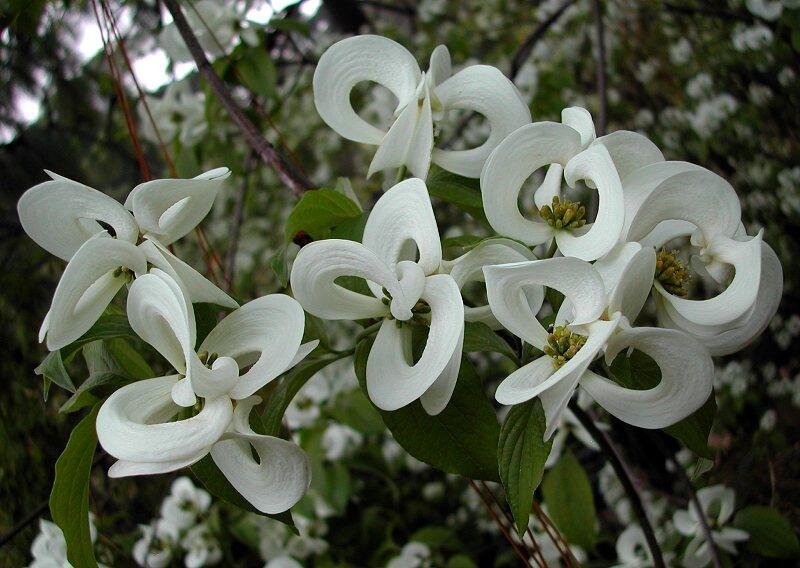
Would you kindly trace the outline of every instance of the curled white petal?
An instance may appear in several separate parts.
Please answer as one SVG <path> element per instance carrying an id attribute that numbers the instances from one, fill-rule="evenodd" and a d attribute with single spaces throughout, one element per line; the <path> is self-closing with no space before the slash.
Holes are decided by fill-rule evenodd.
<path id="1" fill-rule="evenodd" d="M 348 139 L 363 143 L 379 145 L 384 137 L 384 132 L 366 122 L 356 114 L 350 102 L 350 92 L 355 85 L 363 81 L 373 81 L 389 89 L 399 100 L 398 108 L 403 108 L 411 101 L 421 77 L 421 73 L 415 59 L 404 47 L 390 39 L 373 35 L 362 35 L 344 39 L 331 46 L 321 57 L 315 70 L 313 81 L 314 100 L 317 110 L 324 121 L 339 134 Z"/>
<path id="2" fill-rule="evenodd" d="M 631 324 L 635 321 L 647 300 L 652 286 L 656 263 L 656 257 L 655 250 L 651 247 L 643 247 L 635 252 L 619 271 L 621 277 L 610 293 L 608 311 L 611 314 L 619 311 Z"/>
<path id="3" fill-rule="evenodd" d="M 490 126 L 490 134 L 486 141 L 476 148 L 458 151 L 435 149 L 433 155 L 433 161 L 444 169 L 466 177 L 476 178 L 480 176 L 483 165 L 492 150 L 507 136 L 515 130 L 531 121 L 530 110 L 512 82 L 494 67 L 483 65 L 472 65 L 460 71 L 436 87 L 435 92 L 445 110 L 458 109 L 473 111 L 485 116 Z"/>
<path id="4" fill-rule="evenodd" d="M 489 223 L 499 234 L 511 237 L 530 245 L 541 244 L 553 236 L 553 229 L 545 223 L 528 220 L 520 213 L 518 201 L 521 188 L 528 177 L 540 167 L 558 164 L 564 166 L 580 149 L 580 136 L 577 131 L 566 125 L 550 122 L 539 122 L 521 127 L 504 139 L 495 149 L 487 159 L 481 174 L 481 189 L 484 208 Z"/>
<path id="5" fill-rule="evenodd" d="M 426 275 L 433 274 L 440 266 L 442 255 L 438 230 L 432 207 L 425 184 L 421 179 L 413 178 L 402 181 L 383 194 L 373 208 L 365 225 L 362 242 L 384 262 L 391 266 L 402 260 L 414 260 L 414 258 L 403 258 L 407 241 L 413 241 L 419 254 L 418 263 Z"/>
<path id="6" fill-rule="evenodd" d="M 621 178 L 647 165 L 664 161 L 664 156 L 655 144 L 647 138 L 639 133 L 623 130 L 619 130 L 598 138 L 594 141 L 594 145 L 603 145 L 608 151 Z"/>
<path id="7" fill-rule="evenodd" d="M 562 292 L 574 307 L 575 313 L 572 325 L 579 325 L 592 322 L 599 318 L 606 306 L 606 294 L 603 281 L 599 274 L 590 264 L 575 258 L 561 257 L 558 258 L 484 267 L 484 273 L 486 280 L 488 300 L 494 315 L 503 326 L 525 341 L 541 349 L 547 342 L 547 332 L 534 316 L 524 290 L 526 286 L 547 286 Z"/>
<path id="8" fill-rule="evenodd" d="M 227 316 L 210 332 L 198 350 L 243 361 L 246 356 L 248 364 L 254 357 L 258 357 L 248 371 L 239 377 L 238 381 L 230 393 L 232 399 L 242 399 L 250 396 L 279 375 L 289 367 L 301 345 L 305 322 L 303 309 L 296 300 L 283 294 L 272 294 L 249 302 Z"/>
<path id="9" fill-rule="evenodd" d="M 462 331 L 457 344 L 449 361 L 442 372 L 433 383 L 420 397 L 420 402 L 424 410 L 430 415 L 436 415 L 445 409 L 454 391 L 457 381 L 460 369 L 462 356 L 464 332 L 462 327 Z"/>
<path id="10" fill-rule="evenodd" d="M 91 238 L 83 244 L 73 256 L 66 268 L 55 291 L 47 321 L 47 345 L 50 350 L 58 349 L 81 337 L 97 320 L 126 281 L 126 275 L 113 275 L 118 268 L 125 267 L 137 274 L 145 273 L 147 267 L 144 255 L 134 244 L 127 241 L 109 237 L 102 233 Z"/>
<path id="11" fill-rule="evenodd" d="M 135 243 L 139 230 L 133 218 L 118 201 L 99 191 L 64 177 L 50 173 L 52 180 L 41 183 L 27 190 L 18 201 L 17 208 L 21 224 L 26 233 L 40 246 L 52 254 L 68 261 L 88 239 L 105 229 L 96 221 L 102 221 L 111 227 L 119 239 Z"/>
<path id="12" fill-rule="evenodd" d="M 431 54 L 428 73 L 431 77 L 433 87 L 437 86 L 451 76 L 452 69 L 451 59 L 448 48 L 444 45 L 440 45 L 435 48 Z"/>
<path id="13" fill-rule="evenodd" d="M 557 231 L 555 237 L 561 252 L 566 256 L 571 256 L 589 261 L 597 259 L 607 253 L 618 242 L 624 223 L 624 204 L 621 182 L 610 156 L 603 145 L 595 145 L 590 147 L 571 159 L 565 167 L 565 178 L 571 187 L 579 179 L 591 180 L 599 195 L 598 213 L 589 231 L 581 235 L 575 235 L 566 230 Z"/>
<path id="14" fill-rule="evenodd" d="M 380 143 L 378 149 L 369 166 L 368 177 L 379 171 L 391 168 L 406 166 L 411 174 L 420 178 L 426 178 L 429 170 L 433 145 L 433 122 L 430 98 L 426 97 L 420 101 L 422 105 L 409 104 L 405 107 Z"/>
<path id="15" fill-rule="evenodd" d="M 431 307 L 431 323 L 427 343 L 419 360 L 413 366 L 408 358 L 407 348 L 411 338 L 409 329 L 405 326 L 398 328 L 395 321 L 385 320 L 378 333 L 367 361 L 367 387 L 370 398 L 382 410 L 396 410 L 414 401 L 427 391 L 449 364 L 457 347 L 463 332 L 464 312 L 460 293 L 453 279 L 447 275 L 428 276 L 422 298 Z"/>
<path id="16" fill-rule="evenodd" d="M 586 373 L 581 381 L 581 385 L 597 403 L 619 419 L 636 426 L 650 429 L 667 427 L 687 417 L 703 405 L 711 393 L 714 368 L 711 356 L 696 340 L 681 332 L 674 330 L 654 328 L 630 328 L 619 332 L 609 341 L 606 352 L 606 361 L 610 363 L 620 351 L 629 348 L 638 349 L 652 357 L 661 369 L 661 381 L 655 387 L 645 390 L 628 389 L 594 373 Z"/>
<path id="17" fill-rule="evenodd" d="M 180 409 L 172 400 L 170 393 L 179 376 L 166 376 L 132 383 L 117 390 L 104 402 L 98 414 L 96 426 L 99 442 L 107 452 L 118 459 L 128 462 L 162 464 L 166 462 L 179 463 L 183 460 L 202 457 L 227 429 L 232 417 L 232 406 L 229 397 L 206 400 L 203 409 L 196 415 L 185 420 L 169 421 Z"/>
<path id="18" fill-rule="evenodd" d="M 591 115 L 587 109 L 580 107 L 568 107 L 562 110 L 561 117 L 562 123 L 574 129 L 580 134 L 581 144 L 582 148 L 584 148 L 594 141 L 596 136 L 593 119 Z"/>

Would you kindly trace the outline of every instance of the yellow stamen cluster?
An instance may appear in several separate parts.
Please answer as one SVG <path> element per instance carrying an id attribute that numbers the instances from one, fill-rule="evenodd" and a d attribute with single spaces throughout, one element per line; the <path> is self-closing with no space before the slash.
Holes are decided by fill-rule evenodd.
<path id="1" fill-rule="evenodd" d="M 678 259 L 678 250 L 669 251 L 663 249 L 658 252 L 654 277 L 668 292 L 677 296 L 684 297 L 688 295 L 688 285 L 691 279 L 691 275 L 685 266 L 683 262 Z"/>
<path id="2" fill-rule="evenodd" d="M 548 337 L 548 343 L 544 348 L 544 353 L 553 358 L 553 366 L 558 369 L 574 356 L 586 343 L 588 337 L 570 331 L 564 326 L 555 327 Z"/>
<path id="3" fill-rule="evenodd" d="M 552 198 L 552 205 L 545 205 L 540 208 L 539 213 L 545 220 L 547 224 L 557 229 L 576 229 L 586 224 L 586 208 L 579 202 L 575 202 L 565 199 L 562 203 L 557 195 Z"/>
<path id="4" fill-rule="evenodd" d="M 123 275 L 127 282 L 129 282 L 133 279 L 134 275 L 132 271 L 127 267 L 121 266 L 114 270 L 113 275 L 114 278 L 117 278 Z"/>

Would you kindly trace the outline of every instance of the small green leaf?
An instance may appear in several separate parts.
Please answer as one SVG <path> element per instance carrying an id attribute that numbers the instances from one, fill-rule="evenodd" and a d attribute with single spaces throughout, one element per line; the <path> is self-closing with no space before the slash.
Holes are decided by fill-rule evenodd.
<path id="1" fill-rule="evenodd" d="M 287 245 L 282 245 L 277 249 L 268 262 L 268 264 L 275 274 L 281 287 L 284 288 L 289 284 L 289 265 L 287 257 Z"/>
<path id="2" fill-rule="evenodd" d="M 42 362 L 34 370 L 35 374 L 43 376 L 45 380 L 46 389 L 49 389 L 48 381 L 54 383 L 70 392 L 74 393 L 76 389 L 75 385 L 65 367 L 61 354 L 61 350 L 56 350 L 48 354 Z"/>
<path id="3" fill-rule="evenodd" d="M 458 235 L 460 236 L 445 238 L 443 241 L 443 248 L 458 248 L 468 250 L 476 247 L 481 242 L 487 238 L 475 235 Z"/>
<path id="4" fill-rule="evenodd" d="M 479 184 L 477 180 L 462 177 L 444 170 L 438 167 L 432 167 L 426 181 L 426 185 L 431 196 L 447 202 L 467 213 L 475 219 L 483 223 L 488 224 L 483 208 L 483 203 Z"/>
<path id="5" fill-rule="evenodd" d="M 240 79 L 243 85 L 251 91 L 264 97 L 271 97 L 275 95 L 276 75 L 276 71 L 275 66 L 268 53 L 263 47 L 253 47 L 246 50 L 235 64 L 235 68 Z"/>
<path id="6" fill-rule="evenodd" d="M 553 468 L 547 472 L 542 483 L 542 490 L 549 515 L 558 528 L 562 531 L 569 542 L 590 550 L 596 541 L 597 533 L 597 520 L 591 486 L 587 475 L 575 456 L 570 452 L 566 452 Z"/>
<path id="7" fill-rule="evenodd" d="M 511 346 L 488 326 L 481 322 L 466 322 L 465 325 L 463 350 L 466 352 L 477 352 L 484 351 L 495 352 L 505 356 L 519 366 L 519 359 Z"/>
<path id="8" fill-rule="evenodd" d="M 285 232 L 286 241 L 290 241 L 297 235 L 303 232 L 315 239 L 323 239 L 329 237 L 331 229 L 345 221 L 363 215 L 358 205 L 342 194 L 332 189 L 321 188 L 316 190 L 306 192 L 288 216 Z"/>
<path id="9" fill-rule="evenodd" d="M 541 482 L 545 465 L 552 446 L 552 438 L 546 443 L 543 438 L 546 427 L 544 412 L 540 400 L 536 398 L 525 403 L 513 406 L 507 416 L 500 433 L 498 450 L 499 472 L 513 516 L 516 522 L 518 532 L 521 537 L 527 528 L 534 492 Z"/>
<path id="10" fill-rule="evenodd" d="M 133 348 L 127 340 L 123 338 L 113 338 L 105 342 L 108 349 L 111 353 L 118 364 L 120 371 L 125 375 L 134 379 L 140 379 L 151 378 L 155 376 L 154 371 L 137 350 Z"/>
<path id="11" fill-rule="evenodd" d="M 116 314 L 106 313 L 101 316 L 95 324 L 79 339 L 67 346 L 61 349 L 63 360 L 67 364 L 78 350 L 88 343 L 99 340 L 103 340 L 118 337 L 137 337 L 124 314 Z"/>
<path id="12" fill-rule="evenodd" d="M 89 527 L 89 479 L 97 442 L 95 422 L 101 404 L 97 403 L 92 409 L 74 428 L 63 452 L 56 462 L 54 484 L 50 495 L 49 504 L 53 520 L 63 531 L 66 543 L 68 561 L 73 565 L 90 568 L 97 567 Z"/>
<path id="13" fill-rule="evenodd" d="M 191 466 L 192 473 L 204 486 L 211 494 L 243 510 L 274 519 L 290 527 L 293 531 L 297 532 L 290 511 L 277 514 L 266 514 L 253 507 L 230 483 L 214 462 L 209 453 L 202 459 Z"/>
<path id="14" fill-rule="evenodd" d="M 479 378 L 468 358 L 463 357 L 457 385 L 448 406 L 436 416 L 428 416 L 418 400 L 394 412 L 378 410 L 383 420 L 397 442 L 412 456 L 440 470 L 474 479 L 498 481 L 497 454 L 499 427 L 493 406 L 482 390 Z M 362 389 L 366 393 L 366 363 L 374 338 L 366 338 L 358 344 L 355 357 L 355 371 Z"/>
<path id="15" fill-rule="evenodd" d="M 477 568 L 477 565 L 471 560 L 469 556 L 462 554 L 458 554 L 453 556 L 447 561 L 446 568 Z"/>
<path id="16" fill-rule="evenodd" d="M 750 537 L 747 542 L 747 549 L 757 554 L 771 558 L 795 558 L 800 557 L 800 543 L 789 521 L 775 509 L 764 506 L 749 506 L 738 512 L 734 520 L 735 526 L 749 533 Z"/>

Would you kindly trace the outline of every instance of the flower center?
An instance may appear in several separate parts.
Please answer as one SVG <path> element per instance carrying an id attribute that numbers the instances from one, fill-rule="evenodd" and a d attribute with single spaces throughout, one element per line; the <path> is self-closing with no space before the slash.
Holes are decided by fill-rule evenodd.
<path id="1" fill-rule="evenodd" d="M 412 316 L 411 320 L 420 323 L 427 324 L 428 322 L 425 316 L 431 312 L 430 306 L 423 300 L 418 300 L 416 304 L 411 308 Z M 384 296 L 381 300 L 384 305 L 390 306 L 392 297 L 389 291 L 385 287 L 382 289 Z M 395 318 L 390 312 L 386 317 L 388 319 L 394 319 L 398 328 L 402 327 L 406 322 Z"/>
<path id="2" fill-rule="evenodd" d="M 554 327 L 552 332 L 548 335 L 548 342 L 543 351 L 547 355 L 553 358 L 553 365 L 557 370 L 573 357 L 586 343 L 587 337 L 574 332 L 569 331 L 565 326 Z"/>
<path id="3" fill-rule="evenodd" d="M 565 199 L 562 203 L 558 196 L 554 196 L 552 200 L 552 205 L 545 205 L 540 208 L 539 212 L 548 224 L 556 229 L 576 229 L 586 224 L 585 216 L 586 214 L 586 208 L 579 202 Z"/>
<path id="4" fill-rule="evenodd" d="M 205 351 L 198 352 L 198 357 L 203 364 L 210 370 L 213 364 L 219 356 L 218 353 L 212 352 L 214 353 L 209 353 Z"/>
<path id="5" fill-rule="evenodd" d="M 678 250 L 669 251 L 663 249 L 657 253 L 656 267 L 654 277 L 668 292 L 677 296 L 684 297 L 688 295 L 688 285 L 691 279 L 691 275 L 688 271 L 683 262 L 677 258 Z"/>
<path id="6" fill-rule="evenodd" d="M 127 283 L 132 281 L 134 276 L 133 272 L 127 267 L 121 266 L 114 270 L 113 275 L 114 278 L 117 278 L 123 275 Z"/>

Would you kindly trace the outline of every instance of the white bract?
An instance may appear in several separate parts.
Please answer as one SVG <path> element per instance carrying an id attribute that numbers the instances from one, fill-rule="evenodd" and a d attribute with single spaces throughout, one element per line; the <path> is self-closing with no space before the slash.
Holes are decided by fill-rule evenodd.
<path id="1" fill-rule="evenodd" d="M 228 307 L 237 307 L 236 302 L 191 267 L 170 253 L 167 246 L 194 229 L 210 211 L 216 196 L 230 172 L 227 168 L 219 168 L 192 179 L 158 179 L 138 185 L 131 192 L 123 205 L 101 192 L 48 171 L 51 179 L 27 190 L 18 202 L 18 212 L 22 226 L 31 238 L 44 249 L 68 262 L 40 331 L 40 341 L 46 336 L 48 349 L 56 350 L 81 337 L 97 320 L 120 289 L 133 278 L 147 272 L 148 264 L 160 268 L 181 280 L 193 302 L 209 302 Z"/>
<path id="2" fill-rule="evenodd" d="M 523 126 L 504 139 L 487 159 L 481 174 L 481 190 L 485 212 L 490 225 L 501 235 L 511 237 L 530 245 L 539 245 L 554 239 L 563 255 L 592 261 L 608 253 L 619 240 L 625 218 L 623 192 L 620 177 L 630 170 L 664 157 L 647 138 L 633 132 L 621 131 L 596 139 L 592 119 L 587 110 L 571 106 L 562 112 L 562 123 L 539 122 Z M 585 180 L 587 186 L 597 189 L 599 200 L 597 215 L 592 224 L 586 224 L 586 208 L 577 202 L 565 201 L 562 191 L 562 177 L 573 188 L 578 180 Z M 547 173 L 535 193 L 536 216 L 541 216 L 543 220 L 532 220 L 521 213 L 519 206 L 520 193 L 526 180 L 541 167 L 547 167 Z"/>
<path id="3" fill-rule="evenodd" d="M 378 200 L 365 226 L 362 243 L 337 239 L 313 242 L 300 249 L 292 269 L 291 280 L 294 296 L 309 313 L 322 318 L 359 320 L 384 317 L 367 362 L 366 379 L 369 396 L 378 407 L 387 410 L 399 409 L 418 399 L 429 414 L 437 414 L 445 408 L 455 387 L 461 362 L 464 322 L 464 309 L 458 285 L 450 275 L 438 273 L 442 259 L 438 230 L 425 184 L 421 179 L 409 179 L 394 186 Z M 430 326 L 427 342 L 419 360 L 415 364 L 411 359 L 411 328 L 408 324 L 413 318 Z M 372 295 L 365 295 L 343 287 L 336 280 L 344 275 L 365 279 Z"/>
<path id="4" fill-rule="evenodd" d="M 379 146 L 370 166 L 368 175 L 385 169 L 406 166 L 414 176 L 425 179 L 432 161 L 447 170 L 468 177 L 479 177 L 484 161 L 499 142 L 517 128 L 531 121 L 528 108 L 513 83 L 496 68 L 484 65 L 472 65 L 452 75 L 450 56 L 446 46 L 439 46 L 432 53 L 428 72 L 421 72 L 414 56 L 399 44 L 387 38 L 371 35 L 362 35 L 338 41 L 323 54 L 315 70 L 313 85 L 315 104 L 322 119 L 340 135 L 350 140 Z M 483 145 L 468 150 L 454 151 L 435 148 L 435 123 L 445 118 L 451 109 L 474 111 L 486 117 L 492 130 Z M 357 114 L 350 101 L 350 92 L 355 85 L 365 81 L 372 81 L 390 90 L 398 100 L 394 122 L 387 132 L 368 123 Z"/>
<path id="5" fill-rule="evenodd" d="M 236 489 L 259 510 L 269 513 L 281 512 L 292 506 L 302 497 L 310 482 L 308 461 L 300 448 L 288 441 L 254 432 L 248 422 L 251 408 L 262 400 L 253 394 L 307 355 L 317 342 L 301 345 L 305 316 L 299 304 L 288 296 L 276 294 L 253 300 L 230 314 L 211 331 L 196 352 L 194 348 L 196 331 L 193 311 L 179 283 L 161 270 L 155 268 L 131 284 L 128 301 L 128 318 L 133 329 L 167 359 L 179 374 L 139 381 L 120 388 L 107 399 L 98 413 L 97 428 L 99 442 L 107 452 L 119 460 L 108 470 L 111 477 L 163 473 L 191 465 L 210 453 L 215 463 Z M 194 406 L 202 397 L 202 408 L 192 417 L 171 421 L 182 409 Z M 251 445 L 261 458 L 257 463 L 252 456 Z M 248 370 L 240 375 L 240 369 L 248 366 Z"/>
<path id="6" fill-rule="evenodd" d="M 711 529 L 711 535 L 716 546 L 731 554 L 736 554 L 736 543 L 749 539 L 748 533 L 742 530 L 725 526 L 733 515 L 735 504 L 735 494 L 733 490 L 720 485 L 703 488 L 697 491 L 697 497 L 703 512 L 698 512 L 695 507 L 691 507 L 687 510 L 676 511 L 673 517 L 673 522 L 676 529 L 680 534 L 691 538 L 682 559 L 682 565 L 686 568 L 701 568 L 708 565 L 711 561 L 711 552 L 701 527 L 700 513 L 704 516 Z"/>
<path id="7" fill-rule="evenodd" d="M 660 248 L 677 238 L 690 238 L 691 244 L 699 250 L 691 259 L 691 266 L 713 287 L 724 288 L 719 294 L 707 299 L 689 299 L 686 286 L 672 291 L 658 279 L 654 284 L 659 321 L 662 325 L 682 330 L 704 344 L 713 355 L 727 355 L 744 347 L 765 328 L 776 311 L 782 294 L 783 278 L 781 265 L 773 250 L 763 241 L 761 231 L 754 237 L 747 236 L 741 223 L 740 205 L 734 189 L 721 177 L 701 167 L 683 162 L 661 161 L 633 171 L 622 180 L 625 198 L 625 226 L 622 239 Z"/>
<path id="8" fill-rule="evenodd" d="M 547 424 L 545 438 L 550 437 L 578 384 L 598 403 L 621 420 L 643 428 L 660 428 L 671 425 L 692 413 L 703 404 L 712 390 L 713 364 L 707 352 L 688 336 L 675 330 L 631 327 L 646 300 L 652 284 L 655 256 L 653 250 L 634 243 L 618 245 L 610 255 L 593 265 L 575 258 L 558 258 L 488 267 L 484 269 L 490 306 L 497 319 L 510 331 L 546 354 L 520 368 L 504 380 L 496 391 L 496 399 L 503 404 L 519 404 L 539 395 L 544 408 Z M 662 377 L 658 385 L 647 390 L 627 389 L 593 372 L 589 367 L 604 353 L 606 364 L 611 363 L 620 351 L 635 348 L 651 356 L 661 369 Z M 555 320 L 553 333 L 548 333 L 535 316 L 542 304 L 530 307 L 524 289 L 532 286 L 547 286 L 563 293 L 566 297 Z"/>

